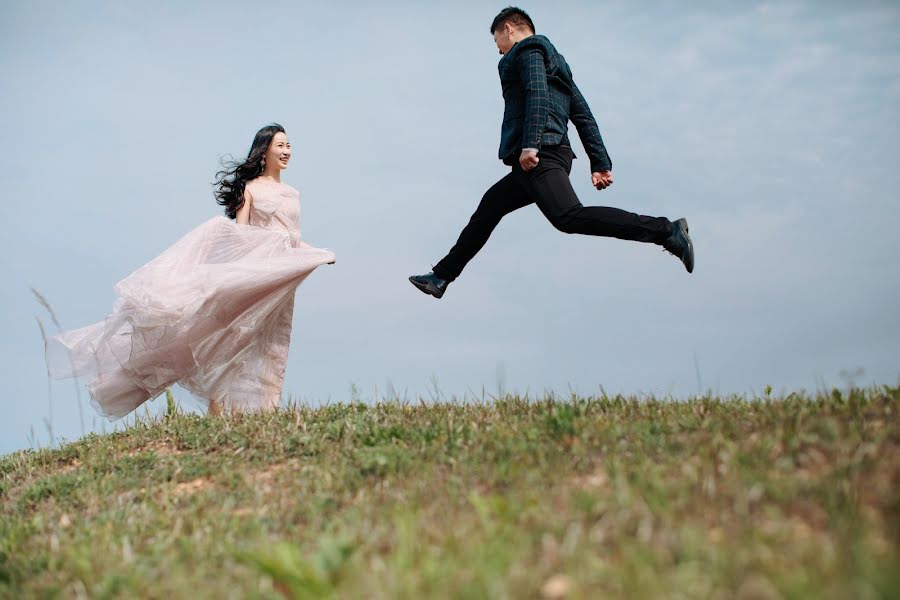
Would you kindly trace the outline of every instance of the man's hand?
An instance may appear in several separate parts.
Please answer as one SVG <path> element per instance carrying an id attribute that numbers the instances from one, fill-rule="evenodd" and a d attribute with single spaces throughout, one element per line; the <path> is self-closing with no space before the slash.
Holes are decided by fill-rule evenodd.
<path id="1" fill-rule="evenodd" d="M 599 190 L 605 189 L 613 184 L 613 176 L 611 171 L 592 172 L 592 182 L 595 188 Z"/>
<path id="2" fill-rule="evenodd" d="M 538 157 L 538 152 L 534 150 L 523 150 L 520 155 L 519 162 L 524 171 L 529 171 L 536 167 L 540 160 Z"/>

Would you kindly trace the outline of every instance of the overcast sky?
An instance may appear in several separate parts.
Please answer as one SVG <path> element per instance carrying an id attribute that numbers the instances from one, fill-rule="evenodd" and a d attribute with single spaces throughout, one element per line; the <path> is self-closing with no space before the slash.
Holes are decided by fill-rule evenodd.
<path id="1" fill-rule="evenodd" d="M 507 391 L 654 394 L 684 398 L 701 390 L 759 395 L 766 384 L 785 391 L 845 384 L 841 371 L 866 370 L 854 383 L 896 383 L 900 374 L 900 211 L 898 207 L 900 118 L 900 4 L 893 2 L 626 2 L 545 2 L 522 5 L 567 59 L 597 118 L 613 160 L 616 185 L 600 193 L 590 188 L 588 163 L 578 142 L 572 180 L 583 202 L 690 220 L 697 258 L 693 276 L 657 246 L 560 234 L 531 206 L 505 218 L 487 246 L 439 302 L 416 291 L 405 278 L 428 271 L 450 247 L 486 189 L 508 170 L 495 159 L 503 108 L 489 23 L 500 8 L 481 1 L 436 3 L 58 2 L 1 0 L 0 10 L 0 172 L 5 219 L 0 267 L 0 372 L 4 388 L 0 452 L 47 443 L 48 389 L 36 316 L 48 320 L 28 289 L 33 285 L 47 296 L 66 329 L 100 321 L 112 306 L 112 285 L 218 211 L 210 187 L 221 155 L 245 156 L 256 129 L 274 120 L 285 125 L 295 154 L 284 179 L 303 193 L 303 236 L 308 242 L 337 251 L 337 266 L 320 268 L 299 288 L 284 395 L 312 403 L 348 401 L 354 384 L 365 401 L 394 391 L 411 399 L 437 385 L 447 397 Z M 81 435 L 74 385 L 64 381 L 52 384 L 54 431 L 70 440 Z M 82 393 L 87 428 L 103 428 Z M 176 388 L 175 397 L 190 407 L 188 393 Z"/>

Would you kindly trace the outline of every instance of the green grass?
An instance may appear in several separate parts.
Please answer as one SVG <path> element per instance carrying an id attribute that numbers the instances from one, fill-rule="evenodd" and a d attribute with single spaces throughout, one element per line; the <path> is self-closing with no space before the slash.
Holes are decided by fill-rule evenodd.
<path id="1" fill-rule="evenodd" d="M 177 413 L 106 436 L 92 435 L 54 450 L 24 451 L 0 458 L 0 598 L 186 598 L 602 598 L 641 597 L 726 598 L 900 598 L 900 418 L 900 387 L 777 399 L 704 398 L 681 402 L 616 397 L 526 400 L 511 396 L 485 404 L 354 404 L 282 410 L 272 414 L 216 418 Z"/>

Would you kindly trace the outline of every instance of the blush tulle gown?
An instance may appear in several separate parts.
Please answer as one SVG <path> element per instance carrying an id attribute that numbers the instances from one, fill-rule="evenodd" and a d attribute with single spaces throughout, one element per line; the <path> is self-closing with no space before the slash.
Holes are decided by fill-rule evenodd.
<path id="1" fill-rule="evenodd" d="M 335 260 L 334 253 L 302 243 L 299 230 L 300 194 L 291 186 L 257 178 L 246 185 L 253 197 L 249 225 L 240 225 L 224 217 L 216 217 L 195 228 L 159 256 L 115 285 L 117 298 L 111 313 L 103 321 L 53 337 L 47 342 L 47 362 L 52 377 L 86 377 L 94 409 L 110 419 L 123 417 L 176 382 L 202 401 L 214 401 L 226 411 L 251 411 L 271 409 L 279 405 L 290 340 L 295 288 L 317 267 Z"/>

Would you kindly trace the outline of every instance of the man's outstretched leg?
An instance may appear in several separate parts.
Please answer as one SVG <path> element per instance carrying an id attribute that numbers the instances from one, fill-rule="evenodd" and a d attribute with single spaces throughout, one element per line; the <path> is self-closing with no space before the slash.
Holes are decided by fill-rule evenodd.
<path id="1" fill-rule="evenodd" d="M 420 290 L 437 298 L 441 298 L 446 290 L 447 286 L 459 276 L 466 265 L 482 248 L 501 219 L 507 214 L 527 205 L 532 202 L 516 177 L 512 172 L 491 187 L 484 195 L 481 202 L 455 244 L 446 257 L 439 262 L 429 274 L 409 277 L 410 281 Z"/>
<path id="2" fill-rule="evenodd" d="M 658 244 L 681 260 L 688 272 L 693 270 L 693 251 L 686 220 L 680 219 L 673 223 L 668 218 L 644 216 L 616 208 L 595 206 L 586 207 L 581 204 L 571 184 L 569 177 L 572 155 L 570 148 L 549 148 L 541 152 L 541 161 L 533 171 L 527 172 L 515 167 L 513 173 L 518 176 L 545 216 L 558 230 L 569 233 L 609 237 L 627 240 Z"/>

